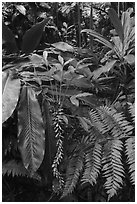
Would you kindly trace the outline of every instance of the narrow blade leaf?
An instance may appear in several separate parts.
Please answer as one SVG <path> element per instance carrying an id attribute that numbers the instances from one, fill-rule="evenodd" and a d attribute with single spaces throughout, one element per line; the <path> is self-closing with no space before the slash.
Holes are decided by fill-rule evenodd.
<path id="1" fill-rule="evenodd" d="M 113 24 L 116 31 L 118 35 L 122 42 L 123 42 L 124 38 L 124 34 L 122 25 L 120 19 L 119 19 L 117 14 L 115 10 L 111 8 L 108 10 L 108 12 L 109 16 L 112 23 Z"/>
<path id="2" fill-rule="evenodd" d="M 93 36 L 96 37 L 99 42 L 108 47 L 111 49 L 113 49 L 113 44 L 112 44 L 107 40 L 104 38 L 105 37 L 95 31 L 91 29 L 85 29 L 80 32 L 84 33 L 83 32 L 89 33 L 88 34 Z"/>
<path id="3" fill-rule="evenodd" d="M 40 107 L 34 90 L 30 87 L 23 87 L 21 94 L 20 107 L 19 105 L 18 115 L 18 119 L 19 123 L 18 127 L 19 147 L 24 165 L 27 170 L 33 175 L 37 170 L 40 166 L 42 162 L 44 156 L 44 152 L 45 148 L 44 149 L 45 141 L 45 132 L 43 126 L 43 121 Z"/>

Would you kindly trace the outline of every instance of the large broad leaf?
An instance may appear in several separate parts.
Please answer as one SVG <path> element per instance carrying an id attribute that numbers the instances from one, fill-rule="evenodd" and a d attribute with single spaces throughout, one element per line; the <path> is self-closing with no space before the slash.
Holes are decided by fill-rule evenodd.
<path id="1" fill-rule="evenodd" d="M 113 60 L 111 61 L 106 63 L 105 65 L 98 69 L 94 71 L 93 72 L 93 78 L 91 79 L 97 80 L 95 79 L 99 78 L 102 73 L 105 73 L 110 71 L 110 69 L 112 69 L 115 64 L 117 60 Z"/>
<path id="2" fill-rule="evenodd" d="M 45 144 L 45 132 L 43 126 L 43 121 L 41 111 L 36 95 L 35 91 L 30 87 L 26 87 L 24 86 L 22 90 L 21 95 L 20 103 L 18 113 L 18 120 L 19 124 L 18 127 L 19 147 L 24 165 L 27 170 L 33 175 L 41 165 L 44 156 L 45 150 L 44 146 Z"/>
<path id="3" fill-rule="evenodd" d="M 13 79 L 12 73 L 9 74 L 5 72 L 3 72 L 2 77 L 2 122 L 5 122 L 12 114 L 15 109 L 16 106 L 18 101 L 20 90 L 20 80 L 18 79 Z"/>
<path id="4" fill-rule="evenodd" d="M 84 33 L 83 32 L 89 33 L 88 34 L 93 36 L 97 38 L 97 42 L 98 41 L 111 49 L 113 49 L 113 44 L 112 44 L 102 36 L 102 35 L 91 29 L 85 29 L 80 32 Z"/>
<path id="5" fill-rule="evenodd" d="M 124 38 L 124 34 L 122 24 L 119 18 L 118 17 L 117 13 L 116 12 L 113 8 L 110 8 L 108 11 L 109 16 L 111 21 L 112 22 L 117 33 L 122 42 L 123 42 Z"/>
<path id="6" fill-rule="evenodd" d="M 10 53 L 14 53 L 18 51 L 18 49 L 16 43 L 15 38 L 12 32 L 8 27 L 8 26 L 5 25 L 3 21 L 2 23 L 2 38 L 4 45 L 6 42 L 7 47 L 6 48 L 9 54 Z"/>
<path id="7" fill-rule="evenodd" d="M 70 45 L 64 42 L 58 42 L 50 45 L 52 45 L 52 46 L 61 51 L 66 52 L 74 52 L 74 48 Z"/>
<path id="8" fill-rule="evenodd" d="M 41 39 L 44 27 L 47 22 L 48 22 L 49 18 L 47 18 L 42 21 L 43 22 L 38 23 L 28 30 L 23 37 L 22 47 L 22 51 L 26 54 L 28 54 L 34 51 L 34 50 L 38 45 Z"/>

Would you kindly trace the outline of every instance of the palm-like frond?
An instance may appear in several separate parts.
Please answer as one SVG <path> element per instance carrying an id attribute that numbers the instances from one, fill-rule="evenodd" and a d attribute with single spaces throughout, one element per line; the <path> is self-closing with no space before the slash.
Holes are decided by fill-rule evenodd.
<path id="1" fill-rule="evenodd" d="M 134 125 L 135 123 L 135 103 L 133 104 L 130 103 L 129 106 L 129 111 L 131 115 L 131 117 L 133 121 Z"/>
<path id="2" fill-rule="evenodd" d="M 79 177 L 83 169 L 84 163 L 84 154 L 85 156 L 82 145 L 77 152 L 76 151 L 74 156 L 73 154 L 73 156 L 70 160 L 67 170 L 66 179 L 66 181 L 63 192 L 62 197 L 64 197 L 73 192 L 74 188 L 75 188 L 77 183 L 79 179 Z"/>
<path id="3" fill-rule="evenodd" d="M 82 179 L 83 183 L 89 182 L 92 186 L 95 182 L 96 183 L 97 178 L 100 172 L 101 166 L 102 150 L 102 146 L 97 142 L 95 142 L 93 147 L 91 146 L 90 145 L 88 149 L 85 153 L 85 162 L 84 171 Z"/>
<path id="4" fill-rule="evenodd" d="M 115 138 L 123 138 L 128 137 L 131 133 L 131 131 L 133 128 L 126 119 L 122 113 L 118 113 L 114 108 L 110 108 L 106 106 L 104 108 L 103 106 L 98 108 L 97 109 L 98 113 L 100 116 L 100 117 L 104 124 L 104 129 L 103 134 L 106 130 L 106 132 L 111 131 L 112 136 Z"/>
<path id="5" fill-rule="evenodd" d="M 23 87 L 21 94 L 21 99 L 19 108 L 18 113 L 18 117 L 19 123 L 18 128 L 19 146 L 19 150 L 20 150 L 25 168 L 32 174 L 37 171 L 41 164 L 44 156 L 45 144 L 45 134 L 41 112 L 41 110 L 34 90 L 30 87 Z"/>
<path id="6" fill-rule="evenodd" d="M 125 145 L 126 148 L 127 162 L 129 166 L 130 179 L 132 184 L 135 185 L 135 137 L 131 137 L 127 139 Z"/>
<path id="7" fill-rule="evenodd" d="M 117 139 L 113 140 L 111 140 L 107 142 L 104 146 L 104 155 L 102 160 L 103 168 L 103 175 L 106 179 L 104 186 L 107 191 L 108 196 L 108 200 L 117 193 L 117 190 L 122 187 L 121 186 L 123 183 L 122 177 L 124 177 L 124 171 L 121 159 L 121 153 L 123 146 L 122 141 Z"/>
<path id="8" fill-rule="evenodd" d="M 6 162 L 8 163 L 4 162 L 2 165 L 2 173 L 3 175 L 7 174 L 9 176 L 11 173 L 13 177 L 16 176 L 27 176 L 28 178 L 29 174 L 29 173 L 25 168 L 21 162 L 19 163 L 18 164 L 15 160 L 11 160 L 11 161 Z"/>

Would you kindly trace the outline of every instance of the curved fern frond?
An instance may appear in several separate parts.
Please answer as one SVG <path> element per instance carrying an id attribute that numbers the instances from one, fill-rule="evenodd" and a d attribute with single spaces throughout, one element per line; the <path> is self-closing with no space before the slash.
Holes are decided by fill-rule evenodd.
<path id="1" fill-rule="evenodd" d="M 21 93 L 21 98 L 19 106 L 18 114 L 18 118 L 19 124 L 18 126 L 19 148 L 25 168 L 33 175 L 41 165 L 44 156 L 45 150 L 45 131 L 43 125 L 43 121 L 41 111 L 36 95 L 35 91 L 30 87 L 26 87 L 24 86 Z"/>
<path id="2" fill-rule="evenodd" d="M 135 137 L 131 137 L 127 139 L 125 145 L 126 148 L 127 162 L 129 166 L 130 179 L 132 184 L 135 185 Z"/>
<path id="3" fill-rule="evenodd" d="M 8 161 L 7 164 L 5 161 L 2 165 L 2 173 L 3 175 L 7 174 L 9 177 L 10 173 L 13 177 L 16 176 L 25 176 L 29 177 L 29 173 L 20 161 L 20 163 L 18 163 L 14 160 L 10 160 L 12 161 Z"/>
<path id="4" fill-rule="evenodd" d="M 66 181 L 63 191 L 62 197 L 64 197 L 73 192 L 74 188 L 75 188 L 78 181 L 81 173 L 83 169 L 84 163 L 84 157 L 85 155 L 83 150 L 83 146 L 82 145 L 76 153 L 75 151 L 75 153 L 71 159 L 70 160 L 67 170 L 66 177 Z"/>
<path id="5" fill-rule="evenodd" d="M 97 142 L 96 141 L 93 147 L 90 146 L 86 152 L 85 155 L 85 164 L 84 169 L 85 169 L 83 174 L 82 181 L 84 183 L 89 182 L 92 186 L 95 182 L 96 185 L 96 181 L 100 172 L 101 166 L 102 150 L 102 146 Z"/>
<path id="6" fill-rule="evenodd" d="M 126 119 L 122 113 L 117 112 L 114 108 L 110 108 L 106 106 L 105 107 L 101 106 L 102 107 L 97 108 L 98 114 L 99 114 L 102 121 L 103 121 L 104 125 L 103 127 L 105 127 L 103 132 L 108 131 L 106 132 L 111 131 L 111 133 L 114 139 L 115 138 L 119 139 L 122 138 L 129 137 L 129 136 L 131 133 L 133 129 L 133 128 Z"/>
<path id="7" fill-rule="evenodd" d="M 123 144 L 121 140 L 115 139 L 116 140 L 111 140 L 107 142 L 104 146 L 104 155 L 102 161 L 103 167 L 102 172 L 103 170 L 103 175 L 106 179 L 104 186 L 107 191 L 108 196 L 108 200 L 112 197 L 117 193 L 118 189 L 120 189 L 122 184 L 123 184 L 124 171 L 122 162 L 121 161 L 121 152 L 123 148 Z"/>

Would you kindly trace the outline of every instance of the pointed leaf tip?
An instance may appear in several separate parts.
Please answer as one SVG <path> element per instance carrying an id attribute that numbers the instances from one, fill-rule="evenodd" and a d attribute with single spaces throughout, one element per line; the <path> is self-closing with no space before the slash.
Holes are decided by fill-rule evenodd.
<path id="1" fill-rule="evenodd" d="M 118 35 L 122 42 L 124 41 L 124 34 L 122 24 L 119 18 L 118 17 L 117 13 L 116 12 L 113 8 L 110 8 L 108 11 L 109 16 L 112 23 Z"/>

